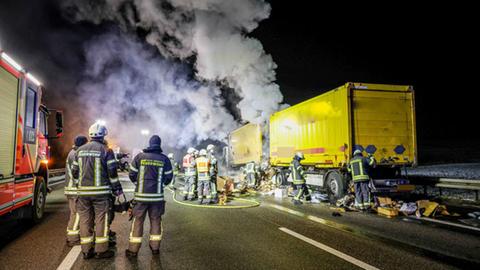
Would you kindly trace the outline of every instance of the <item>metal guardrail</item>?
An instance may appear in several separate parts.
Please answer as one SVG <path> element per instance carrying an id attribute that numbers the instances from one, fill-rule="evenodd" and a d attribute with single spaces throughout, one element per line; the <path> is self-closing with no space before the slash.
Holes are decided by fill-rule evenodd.
<path id="1" fill-rule="evenodd" d="M 442 192 L 442 188 L 454 189 L 467 190 L 475 192 L 475 200 L 478 201 L 479 199 L 480 184 L 480 180 L 472 179 L 455 179 L 451 178 L 429 177 L 424 177 L 414 176 L 412 182 L 417 185 L 424 186 L 424 187 L 429 186 L 439 188 L 440 194 L 441 196 Z"/>
<path id="2" fill-rule="evenodd" d="M 65 174 L 65 168 L 61 168 L 59 169 L 49 169 L 49 177 L 53 177 L 58 176 Z"/>

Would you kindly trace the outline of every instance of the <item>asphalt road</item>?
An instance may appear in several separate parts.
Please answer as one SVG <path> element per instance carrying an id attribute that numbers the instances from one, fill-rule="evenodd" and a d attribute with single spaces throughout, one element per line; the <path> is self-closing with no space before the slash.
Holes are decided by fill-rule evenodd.
<path id="1" fill-rule="evenodd" d="M 291 204 L 288 199 L 276 200 L 270 197 L 256 197 L 262 204 L 258 207 L 243 209 L 207 209 L 181 205 L 172 200 L 171 193 L 167 191 L 167 211 L 164 217 L 164 232 L 160 256 L 152 256 L 147 243 L 148 235 L 144 235 L 144 242 L 137 259 L 127 259 L 123 253 L 127 245 L 130 224 L 127 216 L 117 215 L 112 226 L 117 233 L 116 258 L 86 261 L 65 245 L 65 232 L 68 210 L 61 186 L 60 184 L 48 197 L 46 217 L 42 223 L 34 226 L 28 226 L 19 221 L 2 221 L 0 228 L 0 269 L 56 269 L 65 259 L 69 253 L 73 254 L 73 269 L 353 269 L 357 268 L 372 269 L 478 269 L 480 258 L 480 237 L 474 234 L 394 219 L 387 219 L 370 214 L 354 213 L 344 213 L 339 217 L 332 217 L 332 212 L 327 206 L 316 204 L 306 204 L 296 207 Z M 126 191 L 134 187 L 123 177 L 122 182 Z M 148 232 L 148 221 L 144 230 Z"/>

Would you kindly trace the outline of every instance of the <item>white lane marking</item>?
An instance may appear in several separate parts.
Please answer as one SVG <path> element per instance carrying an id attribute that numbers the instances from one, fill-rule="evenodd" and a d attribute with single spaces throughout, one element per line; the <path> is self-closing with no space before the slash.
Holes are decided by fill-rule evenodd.
<path id="1" fill-rule="evenodd" d="M 57 270 L 67 270 L 71 269 L 73 265 L 77 259 L 81 252 L 81 246 L 78 245 L 73 247 L 62 262 L 58 267 Z"/>
<path id="2" fill-rule="evenodd" d="M 374 270 L 378 270 L 380 269 L 359 260 L 344 253 L 330 247 L 293 231 L 283 227 L 281 227 L 278 229 L 290 235 L 308 243 L 325 251 L 346 261 L 359 267 L 363 269 Z"/>

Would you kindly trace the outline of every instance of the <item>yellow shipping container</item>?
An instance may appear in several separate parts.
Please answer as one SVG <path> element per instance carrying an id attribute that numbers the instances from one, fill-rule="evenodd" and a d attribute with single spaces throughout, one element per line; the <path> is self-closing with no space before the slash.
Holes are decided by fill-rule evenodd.
<path id="1" fill-rule="evenodd" d="M 242 165 L 253 161 L 257 163 L 260 163 L 262 156 L 262 137 L 261 126 L 257 124 L 248 124 L 230 133 L 229 138 L 229 142 L 231 157 L 232 165 Z"/>
<path id="2" fill-rule="evenodd" d="M 377 160 L 379 165 L 415 165 L 417 161 L 414 98 L 414 92 L 412 86 L 356 83 L 347 83 L 338 88 L 273 114 L 270 118 L 270 161 L 273 166 L 288 166 L 295 152 L 302 151 L 305 155 L 305 159 L 302 164 L 323 168 L 339 168 L 348 162 L 354 149 L 360 149 L 373 154 Z"/>

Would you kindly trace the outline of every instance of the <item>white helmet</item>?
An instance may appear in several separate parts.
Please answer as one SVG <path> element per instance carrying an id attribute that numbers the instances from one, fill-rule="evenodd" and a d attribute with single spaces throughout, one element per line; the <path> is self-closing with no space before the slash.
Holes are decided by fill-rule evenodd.
<path id="1" fill-rule="evenodd" d="M 200 156 L 206 156 L 207 155 L 207 151 L 205 149 L 201 149 L 199 153 Z"/>
<path id="2" fill-rule="evenodd" d="M 215 146 L 211 144 L 209 144 L 206 149 L 209 153 L 210 152 L 214 150 Z"/>
<path id="3" fill-rule="evenodd" d="M 96 124 L 91 125 L 89 129 L 89 137 L 92 138 L 101 138 L 107 135 L 108 135 L 108 131 L 106 127 L 103 125 L 98 123 L 94 123 Z"/>
<path id="4" fill-rule="evenodd" d="M 295 156 L 299 158 L 300 159 L 304 159 L 304 155 L 303 152 L 296 152 Z"/>
<path id="5" fill-rule="evenodd" d="M 187 154 L 192 154 L 197 150 L 195 148 L 191 147 L 189 149 L 188 147 Z"/>
<path id="6" fill-rule="evenodd" d="M 170 153 L 167 155 L 169 159 L 173 159 L 174 158 L 174 154 L 172 153 Z"/>

